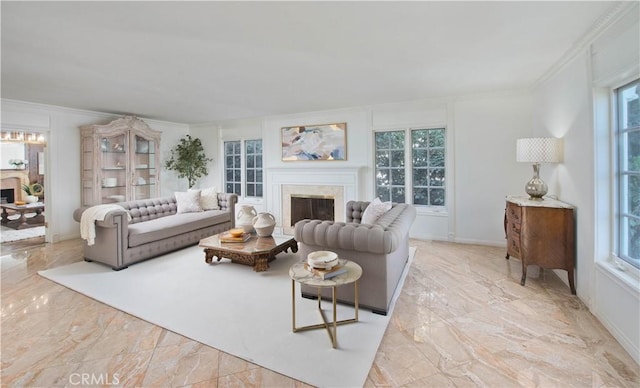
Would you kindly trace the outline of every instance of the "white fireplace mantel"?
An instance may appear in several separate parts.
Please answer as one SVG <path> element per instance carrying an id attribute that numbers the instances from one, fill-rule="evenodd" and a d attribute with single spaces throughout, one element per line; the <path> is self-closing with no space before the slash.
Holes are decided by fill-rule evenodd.
<path id="1" fill-rule="evenodd" d="M 290 204 L 290 198 L 282 198 L 286 191 L 287 196 L 293 193 L 289 190 L 282 191 L 284 186 L 307 186 L 310 190 L 313 186 L 321 193 L 323 185 L 332 192 L 338 187 L 342 194 L 337 196 L 342 203 L 336 202 L 336 221 L 345 221 L 337 216 L 343 214 L 346 202 L 358 199 L 358 191 L 360 175 L 362 167 L 339 168 L 333 167 L 326 168 L 272 168 L 266 169 L 266 180 L 269 193 L 267 204 L 269 212 L 273 214 L 277 221 L 277 232 L 290 234 L 291 230 L 284 225 L 285 219 L 290 219 L 289 208 L 285 208 L 284 204 Z"/>

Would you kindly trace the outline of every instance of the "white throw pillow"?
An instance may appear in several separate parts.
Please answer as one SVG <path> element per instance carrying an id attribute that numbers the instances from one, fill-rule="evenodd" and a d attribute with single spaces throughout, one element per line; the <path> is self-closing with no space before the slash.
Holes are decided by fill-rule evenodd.
<path id="1" fill-rule="evenodd" d="M 200 204 L 201 190 L 192 190 L 194 191 L 180 192 L 175 192 L 176 201 L 177 205 L 177 213 L 202 212 L 202 208 Z"/>
<path id="2" fill-rule="evenodd" d="M 363 213 L 361 223 L 366 224 L 374 224 L 378 218 L 392 208 L 392 202 L 382 202 L 377 196 L 367 207 Z"/>
<path id="3" fill-rule="evenodd" d="M 220 210 L 217 194 L 215 186 L 210 188 L 203 189 L 199 191 L 201 191 L 200 204 L 202 210 Z M 195 189 L 189 189 L 189 191 L 198 191 Z"/>

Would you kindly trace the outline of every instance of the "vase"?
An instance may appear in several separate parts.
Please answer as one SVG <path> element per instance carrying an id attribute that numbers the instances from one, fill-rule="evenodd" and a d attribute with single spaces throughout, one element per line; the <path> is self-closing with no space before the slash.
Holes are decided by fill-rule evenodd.
<path id="1" fill-rule="evenodd" d="M 25 202 L 28 203 L 34 203 L 38 202 L 38 197 L 36 196 L 31 195 L 27 195 L 25 198 Z"/>
<path id="2" fill-rule="evenodd" d="M 253 218 L 252 223 L 257 235 L 260 237 L 266 237 L 271 236 L 274 230 L 276 223 L 275 217 L 271 213 L 262 212 Z"/>
<path id="3" fill-rule="evenodd" d="M 250 233 L 254 231 L 253 222 L 253 218 L 257 216 L 258 214 L 254 207 L 250 205 L 240 205 L 236 217 L 236 226 L 244 229 L 245 233 Z"/>

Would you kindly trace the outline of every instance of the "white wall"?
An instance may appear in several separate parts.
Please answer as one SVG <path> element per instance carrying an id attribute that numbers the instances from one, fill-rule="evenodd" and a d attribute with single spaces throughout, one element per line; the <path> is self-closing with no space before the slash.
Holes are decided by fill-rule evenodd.
<path id="1" fill-rule="evenodd" d="M 610 257 L 612 250 L 612 191 L 611 167 L 612 159 L 610 98 L 612 89 L 640 76 L 640 29 L 638 23 L 638 4 L 636 3 L 612 25 L 604 31 L 559 70 L 535 88 L 533 98 L 534 135 L 564 137 L 565 151 L 564 162 L 547 170 L 551 170 L 551 179 L 545 179 L 549 185 L 550 191 L 559 194 L 560 199 L 576 206 L 576 237 L 577 243 L 576 286 L 578 296 L 600 320 L 636 361 L 640 363 L 640 284 L 637 271 L 629 266 L 626 271 L 621 271 L 614 266 Z M 560 276 L 564 282 L 566 276 Z"/>
<path id="2" fill-rule="evenodd" d="M 2 100 L 2 120 L 1 124 L 3 129 L 32 129 L 45 133 L 47 138 L 45 188 L 45 215 L 47 222 L 47 241 L 54 242 L 79 237 L 79 224 L 72 219 L 73 211 L 81 205 L 80 190 L 80 133 L 79 126 L 97 123 L 106 123 L 119 116 L 103 113 L 78 110 L 46 105 L 7 100 Z M 188 125 L 149 120 L 145 120 L 152 128 L 163 132 L 161 144 L 161 161 L 168 153 L 169 148 L 188 132 Z M 169 174 L 160 175 L 162 194 L 168 195 L 182 186 Z"/>
<path id="3" fill-rule="evenodd" d="M 267 117 L 248 120 L 229 121 L 192 126 L 192 135 L 201 138 L 206 149 L 215 150 L 217 170 L 223 167 L 222 141 L 261 137 L 263 141 L 265 168 L 299 170 L 307 173 L 309 169 L 346 168 L 360 168 L 360 182 L 356 197 L 344 199 L 371 200 L 375 191 L 374 182 L 373 130 L 443 126 L 448 129 L 447 184 L 448 192 L 446 212 L 435 212 L 426 208 L 420 208 L 411 232 L 412 237 L 425 239 L 448 240 L 496 245 L 505 245 L 503 225 L 505 195 L 524 193 L 524 185 L 532 174 L 531 166 L 518 164 L 515 160 L 515 139 L 531 133 L 530 94 L 525 92 L 495 95 L 487 95 L 454 99 L 425 100 L 337 110 Z M 318 124 L 347 121 L 347 160 L 332 162 L 282 162 L 281 157 L 280 130 L 285 126 Z M 278 198 L 272 198 L 271 182 L 266 180 L 264 201 L 250 202 L 259 212 L 277 208 Z M 216 171 L 204 184 L 222 187 L 224 178 Z"/>

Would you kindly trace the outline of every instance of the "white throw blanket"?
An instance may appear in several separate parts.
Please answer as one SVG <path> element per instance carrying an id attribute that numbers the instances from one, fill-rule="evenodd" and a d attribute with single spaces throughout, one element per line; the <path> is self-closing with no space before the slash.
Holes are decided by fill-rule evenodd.
<path id="1" fill-rule="evenodd" d="M 99 205 L 93 206 L 87 209 L 82 213 L 80 225 L 81 229 L 81 238 L 86 240 L 88 245 L 94 245 L 96 233 L 95 232 L 95 221 L 103 221 L 107 213 L 114 210 L 121 210 L 125 209 L 121 206 L 113 204 L 105 204 L 103 205 Z M 128 220 L 131 220 L 131 215 L 127 212 Z"/>

